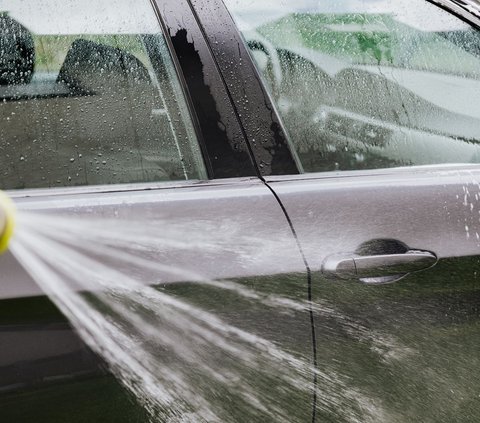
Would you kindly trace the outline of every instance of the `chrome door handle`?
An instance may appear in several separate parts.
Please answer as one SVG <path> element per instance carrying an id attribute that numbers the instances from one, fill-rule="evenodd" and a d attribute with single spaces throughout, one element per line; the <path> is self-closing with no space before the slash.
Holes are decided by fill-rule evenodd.
<path id="1" fill-rule="evenodd" d="M 427 251 L 409 250 L 401 254 L 393 254 L 364 256 L 353 254 L 344 254 L 329 256 L 324 262 L 322 266 L 322 272 L 328 277 L 344 279 L 358 279 L 362 282 L 368 284 L 382 284 L 394 282 L 413 272 L 428 269 L 436 264 L 438 258 L 432 253 Z"/>

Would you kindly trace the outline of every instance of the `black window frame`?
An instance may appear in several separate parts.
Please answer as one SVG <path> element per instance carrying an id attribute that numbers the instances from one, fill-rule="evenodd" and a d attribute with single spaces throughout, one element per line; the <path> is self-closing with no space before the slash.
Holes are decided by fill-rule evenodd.
<path id="1" fill-rule="evenodd" d="M 197 18 L 187 0 L 151 0 L 165 36 L 183 91 L 201 149 L 209 179 L 259 176 L 259 172 L 238 115 L 234 108 L 221 72 Z"/>
<path id="2" fill-rule="evenodd" d="M 295 158 L 296 154 L 290 147 L 287 134 L 270 96 L 265 87 L 241 35 L 232 17 L 224 4 L 222 0 L 187 0 L 190 5 L 205 36 L 220 72 L 228 94 L 242 127 L 257 167 L 259 178 L 273 175 L 294 174 L 300 174 L 300 167 Z"/>

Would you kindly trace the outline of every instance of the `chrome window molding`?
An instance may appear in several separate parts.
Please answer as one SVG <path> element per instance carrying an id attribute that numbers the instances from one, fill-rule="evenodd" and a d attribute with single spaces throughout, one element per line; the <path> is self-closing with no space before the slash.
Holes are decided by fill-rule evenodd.
<path id="1" fill-rule="evenodd" d="M 476 0 L 428 0 L 428 1 L 441 7 L 462 18 L 475 26 L 480 29 L 480 2 Z"/>

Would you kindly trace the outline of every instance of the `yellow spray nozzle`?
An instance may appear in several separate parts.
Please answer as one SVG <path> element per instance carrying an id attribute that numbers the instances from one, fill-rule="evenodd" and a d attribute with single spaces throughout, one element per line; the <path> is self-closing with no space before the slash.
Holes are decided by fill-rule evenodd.
<path id="1" fill-rule="evenodd" d="M 0 254 L 6 251 L 8 247 L 9 242 L 13 234 L 15 226 L 15 216 L 16 210 L 15 206 L 13 202 L 4 192 L 0 191 Z"/>

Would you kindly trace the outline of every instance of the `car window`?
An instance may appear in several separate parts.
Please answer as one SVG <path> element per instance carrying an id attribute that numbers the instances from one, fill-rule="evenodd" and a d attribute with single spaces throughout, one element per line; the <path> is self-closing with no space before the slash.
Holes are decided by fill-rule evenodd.
<path id="1" fill-rule="evenodd" d="M 365 169 L 448 163 L 480 163 L 480 38 L 478 32 L 459 19 L 423 0 L 375 1 L 336 0 L 319 2 L 315 0 L 283 1 L 225 0 L 226 4 L 241 31 L 280 115 L 301 164 L 306 172 Z"/>
<path id="2" fill-rule="evenodd" d="M 90 0 L 81 2 L 70 0 L 40 0 L 33 3 L 3 0 L 0 7 L 0 189 L 10 189 L 143 182 L 207 178 L 192 123 L 173 63 L 154 10 L 148 0 Z"/>

